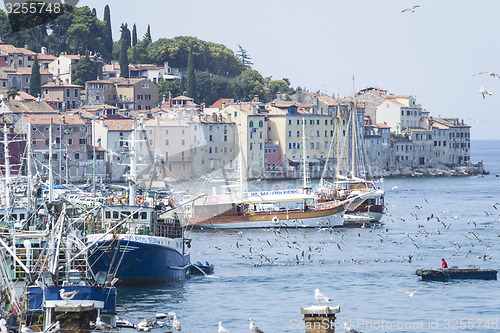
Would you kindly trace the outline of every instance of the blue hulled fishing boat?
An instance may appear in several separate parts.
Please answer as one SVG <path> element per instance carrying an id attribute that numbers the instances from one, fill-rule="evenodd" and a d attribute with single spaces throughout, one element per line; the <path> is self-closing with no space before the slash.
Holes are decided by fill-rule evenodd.
<path id="1" fill-rule="evenodd" d="M 85 228 L 87 232 L 86 245 L 89 249 L 89 261 L 94 272 L 106 271 L 116 277 L 121 285 L 152 283 L 162 283 L 174 280 L 180 280 L 185 278 L 190 264 L 190 257 L 185 248 L 190 246 L 190 240 L 184 240 L 182 226 L 171 202 L 169 208 L 163 203 L 159 204 L 154 193 L 138 192 L 136 188 L 136 151 L 135 146 L 136 126 L 134 122 L 129 152 L 130 158 L 130 171 L 126 178 L 129 185 L 128 192 L 123 196 L 114 195 L 108 198 L 106 203 L 94 209 L 93 213 L 88 215 Z"/>

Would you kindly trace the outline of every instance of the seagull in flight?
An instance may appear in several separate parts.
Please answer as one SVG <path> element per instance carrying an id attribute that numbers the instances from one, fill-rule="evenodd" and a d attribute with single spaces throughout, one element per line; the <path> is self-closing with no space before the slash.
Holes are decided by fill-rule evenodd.
<path id="1" fill-rule="evenodd" d="M 315 294 L 315 299 L 319 302 L 319 306 L 321 306 L 322 303 L 330 303 L 331 301 L 331 299 L 330 299 L 320 292 L 319 289 L 316 289 L 314 290 Z"/>
<path id="2" fill-rule="evenodd" d="M 485 95 L 490 95 L 491 97 L 492 93 L 485 88 L 484 87 L 480 87 L 482 88 L 477 92 L 481 94 L 482 94 L 483 98 L 484 99 L 485 99 Z"/>
<path id="3" fill-rule="evenodd" d="M 493 77 L 496 77 L 500 79 L 500 75 L 497 74 L 493 72 L 489 72 L 485 71 L 486 72 L 481 72 L 473 75 L 471 76 L 475 76 L 483 74 L 487 74 Z"/>
<path id="4" fill-rule="evenodd" d="M 414 6 L 407 8 L 403 10 L 402 9 L 402 13 L 407 12 L 411 12 L 411 13 L 415 12 L 415 10 L 419 7 L 421 6 L 417 5 L 414 5 Z"/>
<path id="5" fill-rule="evenodd" d="M 415 294 L 421 287 L 418 288 L 412 292 L 401 289 L 397 289 L 405 293 L 407 293 L 409 298 L 412 298 Z"/>

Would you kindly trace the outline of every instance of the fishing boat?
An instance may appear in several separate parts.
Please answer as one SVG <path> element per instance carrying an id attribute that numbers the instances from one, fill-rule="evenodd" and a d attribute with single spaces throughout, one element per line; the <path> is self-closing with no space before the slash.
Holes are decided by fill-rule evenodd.
<path id="1" fill-rule="evenodd" d="M 257 191 L 251 192 L 243 190 L 241 168 L 240 166 L 240 187 L 239 191 L 208 195 L 195 200 L 183 216 L 186 225 L 194 228 L 233 229 L 260 228 L 295 228 L 328 227 L 343 226 L 343 215 L 348 205 L 359 196 L 354 196 L 340 200 L 331 197 L 331 200 L 319 201 L 311 186 L 306 159 L 303 157 L 303 184 L 301 188 L 279 190 L 273 191 Z M 303 121 L 303 156 L 307 156 L 306 152 L 305 121 Z M 240 159 L 239 166 L 243 165 L 240 152 Z"/>
<path id="2" fill-rule="evenodd" d="M 420 268 L 416 270 L 416 275 L 420 276 L 422 280 L 445 281 L 456 279 L 477 279 L 492 280 L 496 280 L 498 271 L 493 269 L 482 269 L 478 266 L 474 265 L 471 265 L 466 268 L 454 268 L 456 267 L 449 268 L 427 269 Z"/>
<path id="3" fill-rule="evenodd" d="M 191 240 L 184 238 L 180 220 L 174 208 L 163 204 L 159 205 L 156 197 L 146 192 L 137 191 L 136 184 L 137 173 L 136 168 L 136 152 L 135 145 L 136 125 L 134 121 L 129 151 L 130 157 L 130 171 L 127 177 L 129 188 L 126 197 L 111 196 L 104 204 L 97 207 L 88 214 L 85 222 L 86 244 L 89 248 L 89 258 L 93 272 L 104 271 L 112 272 L 120 285 L 135 285 L 149 283 L 162 283 L 175 280 L 185 279 L 190 265 L 190 256 L 187 252 Z"/>
<path id="4" fill-rule="evenodd" d="M 92 275 L 83 243 L 79 239 L 73 225 L 69 224 L 65 207 L 60 211 L 52 210 L 47 218 L 48 222 L 46 229 L 33 231 L 20 230 L 16 228 L 4 229 L 0 235 L 0 276 L 3 288 L 2 307 L 10 313 L 9 328 L 14 329 L 17 323 L 34 331 L 55 332 L 60 330 L 73 331 L 88 331 L 94 328 L 90 323 L 99 320 L 110 328 L 115 326 L 116 302 L 116 290 L 112 282 L 113 277 L 105 271 Z"/>

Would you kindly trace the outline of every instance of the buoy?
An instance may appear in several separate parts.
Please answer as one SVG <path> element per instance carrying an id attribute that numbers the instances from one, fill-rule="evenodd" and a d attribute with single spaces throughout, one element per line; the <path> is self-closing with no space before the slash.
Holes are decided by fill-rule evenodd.
<path id="1" fill-rule="evenodd" d="M 138 196 L 136 196 L 135 203 L 138 205 L 142 205 L 144 202 L 144 197 L 140 195 Z"/>
<path id="2" fill-rule="evenodd" d="M 113 196 L 111 199 L 111 204 L 114 205 L 118 205 L 120 203 L 120 199 L 116 196 Z"/>

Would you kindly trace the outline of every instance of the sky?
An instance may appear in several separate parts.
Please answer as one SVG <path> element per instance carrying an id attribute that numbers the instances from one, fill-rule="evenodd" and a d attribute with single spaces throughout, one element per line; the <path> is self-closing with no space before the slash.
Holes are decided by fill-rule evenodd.
<path id="1" fill-rule="evenodd" d="M 355 91 L 375 85 L 395 94 L 411 94 L 434 117 L 458 117 L 471 125 L 472 140 L 500 139 L 499 123 L 500 79 L 485 74 L 472 76 L 483 71 L 500 73 L 500 57 L 499 26 L 500 0 L 466 1 L 430 0 L 418 1 L 396 0 L 262 0 L 243 1 L 233 0 L 148 0 L 141 1 L 121 0 L 96 1 L 83 0 L 77 6 L 87 5 L 96 9 L 101 20 L 106 3 L 110 6 L 114 40 L 119 39 L 119 25 L 125 21 L 131 26 L 135 23 L 138 29 L 138 36 L 142 37 L 149 23 L 153 40 L 178 36 L 194 36 L 202 40 L 221 43 L 236 52 L 240 44 L 252 59 L 254 68 L 266 77 L 270 76 L 275 79 L 288 78 L 293 86 L 343 96 L 352 95 L 353 77 Z M 484 99 L 478 92 L 482 85 L 494 94 Z M 413 13 L 401 11 L 416 4 L 421 5 Z"/>

